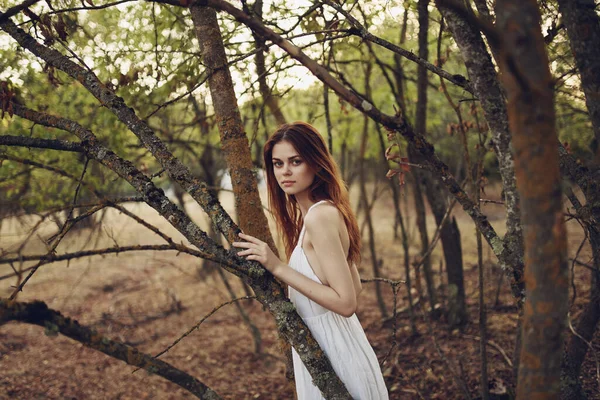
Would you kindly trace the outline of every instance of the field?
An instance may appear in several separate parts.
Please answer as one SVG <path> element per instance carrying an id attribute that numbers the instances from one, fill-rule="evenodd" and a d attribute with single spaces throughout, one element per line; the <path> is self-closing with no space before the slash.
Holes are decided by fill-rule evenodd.
<path id="1" fill-rule="evenodd" d="M 20 301 L 43 300 L 51 307 L 111 338 L 127 342 L 145 352 L 154 354 L 164 349 L 217 306 L 231 299 L 219 275 L 201 270 L 201 260 L 172 252 L 130 252 L 44 265 L 34 276 L 19 296 Z M 392 347 L 394 323 L 391 319 L 383 321 L 376 301 L 374 283 L 365 283 L 357 314 L 380 360 L 391 399 L 452 399 L 465 397 L 461 382 L 465 384 L 473 399 L 478 397 L 480 370 L 477 291 L 476 243 L 473 225 L 468 216 L 455 206 L 454 214 L 458 221 L 462 237 L 467 299 L 470 321 L 463 332 L 449 331 L 444 319 L 430 322 L 422 299 L 417 310 L 418 337 L 412 336 L 408 322 L 406 286 L 398 293 L 396 345 Z M 192 399 L 192 395 L 161 378 L 142 371 L 134 372 L 134 368 L 64 337 L 46 335 L 41 327 L 24 324 L 10 323 L 0 327 L 0 399 Z M 292 399 L 294 394 L 284 377 L 284 365 L 277 344 L 275 325 L 270 315 L 258 303 L 250 300 L 242 304 L 262 334 L 263 354 L 254 354 L 251 334 L 233 305 L 225 306 L 161 358 L 201 380 L 227 399 Z M 489 379 L 497 392 L 512 384 L 510 361 L 514 351 L 516 312 L 506 279 L 501 285 L 498 305 L 495 301 L 500 273 L 495 258 L 484 243 L 484 266 L 487 310 Z M 118 212 L 109 211 L 103 220 L 101 234 L 90 237 L 88 230 L 73 231 L 60 245 L 58 254 L 94 247 L 100 248 L 131 244 L 161 244 L 159 237 Z M 401 241 L 393 236 L 391 197 L 386 193 L 378 199 L 373 211 L 376 233 L 377 257 L 383 260 L 383 276 L 392 279 L 403 279 L 404 269 Z M 0 249 L 15 249 L 37 217 L 3 220 L 0 232 Z M 571 308 L 571 318 L 577 318 L 589 295 L 589 270 L 575 265 L 574 271 L 577 300 Z M 179 241 L 183 238 L 151 208 L 140 204 L 128 204 L 127 208 Z M 410 229 L 411 259 L 415 259 L 419 247 L 410 193 L 404 192 L 403 210 Z M 599 398 L 594 358 L 589 356 L 583 369 L 586 386 L 591 398 Z M 45 248 L 40 239 L 53 233 L 57 226 L 49 222 L 25 249 L 25 254 L 44 254 Z M 569 256 L 573 258 L 584 237 L 578 222 L 568 221 Z M 497 204 L 485 204 L 483 209 L 498 232 L 504 234 L 503 207 Z M 436 283 L 443 294 L 445 277 L 439 274 L 441 251 L 439 247 L 432 254 Z M 373 277 L 368 245 L 364 242 L 362 278 Z M 187 202 L 188 213 L 206 229 L 207 223 L 198 206 Z M 12 278 L 0 281 L 0 297 L 8 297 L 16 281 Z M 390 314 L 393 306 L 392 289 L 384 284 L 383 289 Z M 229 280 L 238 296 L 244 296 L 240 280 L 230 275 Z M 231 210 L 233 202 L 230 193 L 220 196 L 226 209 Z M 586 243 L 578 258 L 589 262 L 590 250 Z M 490 189 L 485 197 L 498 200 L 500 191 Z M 428 216 L 430 238 L 436 229 L 433 217 Z M 10 274 L 10 266 L 0 264 L 0 275 Z"/>

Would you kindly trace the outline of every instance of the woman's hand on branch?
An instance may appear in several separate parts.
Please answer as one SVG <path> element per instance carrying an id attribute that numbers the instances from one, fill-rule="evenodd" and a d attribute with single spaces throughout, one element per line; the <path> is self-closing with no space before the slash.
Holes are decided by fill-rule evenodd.
<path id="1" fill-rule="evenodd" d="M 275 270 L 284 266 L 282 262 L 274 253 L 266 243 L 250 235 L 240 233 L 239 236 L 245 242 L 232 242 L 233 246 L 245 249 L 236 254 L 240 256 L 245 256 L 247 260 L 254 260 L 260 263 L 275 276 Z"/>

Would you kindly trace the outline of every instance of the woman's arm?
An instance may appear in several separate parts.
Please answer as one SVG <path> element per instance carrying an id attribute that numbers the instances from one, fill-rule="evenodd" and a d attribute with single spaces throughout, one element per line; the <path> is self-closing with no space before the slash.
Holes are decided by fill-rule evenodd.
<path id="1" fill-rule="evenodd" d="M 326 279 L 330 286 L 323 285 L 301 274 L 279 260 L 265 243 L 249 235 L 240 234 L 240 237 L 249 242 L 234 242 L 233 246 L 246 248 L 237 255 L 246 256 L 250 260 L 257 260 L 277 278 L 325 308 L 346 317 L 350 317 L 356 311 L 357 303 L 357 295 L 349 266 L 346 259 L 338 230 L 341 217 L 336 208 L 323 206 L 313 209 L 305 221 L 305 225 L 318 260 Z"/>

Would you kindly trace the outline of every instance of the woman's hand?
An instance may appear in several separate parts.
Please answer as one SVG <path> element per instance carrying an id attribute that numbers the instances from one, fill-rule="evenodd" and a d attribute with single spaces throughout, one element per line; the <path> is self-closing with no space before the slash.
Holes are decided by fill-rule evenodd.
<path id="1" fill-rule="evenodd" d="M 238 247 L 246 249 L 238 252 L 237 255 L 244 256 L 249 260 L 254 260 L 259 262 L 268 270 L 275 275 L 275 270 L 283 265 L 281 260 L 277 257 L 266 243 L 250 235 L 240 233 L 238 236 L 246 242 L 233 242 L 232 245 Z"/>

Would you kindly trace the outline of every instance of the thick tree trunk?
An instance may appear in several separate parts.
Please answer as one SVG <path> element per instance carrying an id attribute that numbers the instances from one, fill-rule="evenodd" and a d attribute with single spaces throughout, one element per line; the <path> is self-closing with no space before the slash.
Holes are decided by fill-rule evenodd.
<path id="1" fill-rule="evenodd" d="M 595 140 L 591 147 L 595 154 L 596 167 L 600 167 L 600 50 L 600 18 L 597 12 L 597 3 L 593 0 L 558 0 L 559 8 L 563 18 L 570 44 L 581 78 L 581 86 L 585 94 L 586 102 L 593 128 Z"/>
<path id="2" fill-rule="evenodd" d="M 517 391 L 517 399 L 543 399 L 558 398 L 560 387 L 560 370 L 568 304 L 568 279 L 566 257 L 566 234 L 562 209 L 562 195 L 557 151 L 552 79 L 540 26 L 540 16 L 535 0 L 498 0 L 496 12 L 499 30 L 505 34 L 500 65 L 509 98 L 508 108 L 515 155 L 515 166 L 519 187 L 525 243 L 525 280 L 528 293 L 524 307 L 521 351 Z"/>
<path id="3" fill-rule="evenodd" d="M 208 82 L 215 112 L 217 125 L 221 136 L 221 146 L 229 169 L 240 228 L 245 232 L 266 242 L 277 255 L 277 249 L 271 235 L 258 191 L 247 137 L 245 133 L 239 110 L 231 76 L 227 64 L 225 50 L 215 9 L 191 5 L 190 11 L 201 50 L 204 63 L 210 72 Z M 269 106 L 278 111 L 276 99 L 272 97 L 266 83 L 266 68 L 264 68 L 264 53 L 260 49 L 257 55 L 257 68 L 263 67 L 261 82 L 261 93 Z M 280 345 L 286 359 L 286 377 L 292 385 L 293 367 L 290 344 L 280 338 Z M 255 341 L 255 348 L 260 350 L 260 336 L 256 339 L 257 329 L 250 323 Z M 264 41 L 256 34 L 257 47 L 264 45 Z M 274 117 L 283 119 L 283 115 L 280 113 Z"/>
<path id="4" fill-rule="evenodd" d="M 276 247 L 272 238 L 257 188 L 257 184 L 249 148 L 249 142 L 244 130 L 230 73 L 228 68 L 224 46 L 215 10 L 211 8 L 192 5 L 190 9 L 196 35 L 200 45 L 203 61 L 209 71 L 208 82 L 215 112 L 217 126 L 221 137 L 221 145 L 230 173 L 240 228 L 247 233 L 265 241 L 276 252 Z"/>

